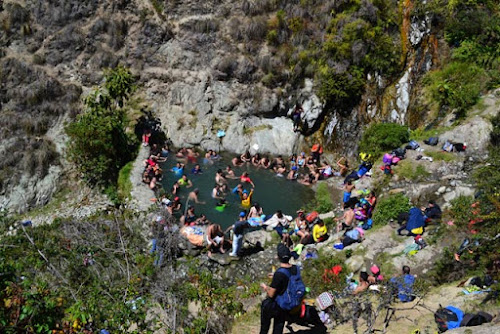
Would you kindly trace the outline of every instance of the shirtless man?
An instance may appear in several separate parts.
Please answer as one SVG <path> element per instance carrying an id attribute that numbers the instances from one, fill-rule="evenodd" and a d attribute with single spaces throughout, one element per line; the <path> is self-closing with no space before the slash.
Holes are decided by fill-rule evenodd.
<path id="1" fill-rule="evenodd" d="M 227 184 L 227 181 L 222 170 L 220 168 L 216 173 L 215 178 L 215 182 L 219 185 L 223 185 Z"/>
<path id="2" fill-rule="evenodd" d="M 231 166 L 228 165 L 226 168 L 226 177 L 230 179 L 236 179 L 238 178 L 235 174 L 231 167 Z"/>
<path id="3" fill-rule="evenodd" d="M 223 248 L 224 242 L 224 235 L 222 231 L 221 226 L 218 224 L 210 224 L 207 229 L 206 236 L 207 241 L 208 245 L 207 247 L 208 249 L 208 256 L 212 256 L 212 250 L 216 249 L 218 248 L 221 253 L 224 254 L 225 252 Z"/>
<path id="4" fill-rule="evenodd" d="M 205 204 L 205 202 L 199 201 L 198 197 L 199 191 L 198 187 L 197 189 L 196 187 L 194 190 L 189 193 L 188 198 L 190 201 L 194 201 L 197 204 Z"/>
<path id="5" fill-rule="evenodd" d="M 352 191 L 355 187 L 355 186 L 350 180 L 345 183 L 343 189 L 344 190 L 343 199 L 344 209 L 349 200 L 350 200 Z"/>
<path id="6" fill-rule="evenodd" d="M 335 221 L 339 222 L 337 221 L 343 220 L 343 221 L 337 224 L 336 232 L 338 233 L 343 229 L 351 227 L 355 216 L 354 211 L 352 207 L 348 207 L 344 212 L 343 216 L 335 218 Z"/>

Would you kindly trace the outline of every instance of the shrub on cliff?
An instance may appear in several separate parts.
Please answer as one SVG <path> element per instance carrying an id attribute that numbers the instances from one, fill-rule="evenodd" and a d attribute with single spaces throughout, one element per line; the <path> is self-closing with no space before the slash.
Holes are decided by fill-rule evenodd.
<path id="1" fill-rule="evenodd" d="M 373 221 L 375 226 L 379 226 L 387 224 L 391 219 L 396 219 L 400 213 L 409 211 L 410 207 L 409 200 L 404 194 L 398 193 L 381 199 L 378 203 L 374 211 L 373 217 Z"/>
<path id="2" fill-rule="evenodd" d="M 409 132 L 408 127 L 393 123 L 374 123 L 369 126 L 363 134 L 359 147 L 359 151 L 369 153 L 375 158 L 383 154 L 384 152 L 389 151 L 401 146 L 401 145 L 409 141 Z"/>
<path id="3" fill-rule="evenodd" d="M 105 89 L 97 89 L 85 99 L 85 112 L 78 116 L 77 120 L 65 129 L 69 137 L 68 156 L 82 174 L 85 180 L 94 185 L 108 185 L 116 182 L 120 168 L 133 158 L 134 147 L 132 139 L 125 132 L 127 122 L 125 113 L 122 107 L 124 102 L 134 89 L 133 84 L 133 78 L 130 72 L 122 67 L 118 67 L 106 73 L 106 80 Z"/>

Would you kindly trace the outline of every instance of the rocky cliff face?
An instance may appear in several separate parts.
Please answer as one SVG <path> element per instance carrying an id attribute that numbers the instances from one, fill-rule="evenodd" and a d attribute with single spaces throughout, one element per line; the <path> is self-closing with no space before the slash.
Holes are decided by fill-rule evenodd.
<path id="1" fill-rule="evenodd" d="M 64 168 L 60 167 L 59 156 L 64 157 L 64 122 L 69 121 L 79 112 L 80 95 L 102 80 L 102 69 L 122 63 L 129 67 L 139 78 L 143 100 L 160 118 L 167 133 L 175 145 L 193 145 L 220 150 L 288 154 L 302 146 L 304 136 L 292 132 L 292 122 L 287 116 L 297 100 L 303 107 L 302 121 L 307 135 L 319 128 L 332 148 L 352 153 L 364 125 L 373 120 L 389 120 L 405 123 L 412 122 L 411 99 L 417 95 L 415 85 L 421 76 L 432 67 L 436 44 L 429 17 L 411 16 L 412 1 L 403 2 L 401 13 L 403 20 L 401 30 L 391 28 L 395 48 L 403 47 L 404 64 L 399 73 L 391 76 L 375 72 L 366 74 L 367 88 L 359 103 L 349 110 L 341 110 L 319 98 L 317 77 L 314 68 L 322 62 L 309 44 L 319 48 L 330 28 L 333 13 L 342 13 L 352 2 L 242 0 L 177 1 L 145 0 L 62 0 L 7 0 L 2 3 L 1 21 L 0 56 L 1 144 L 0 203 L 22 211 L 32 205 L 45 203 L 50 197 Z M 397 5 L 393 0 L 355 4 L 357 12 L 350 20 L 382 15 L 386 4 Z M 352 45 L 353 54 L 366 54 L 367 45 Z M 333 67 L 340 72 L 345 64 L 335 63 Z M 225 130 L 225 136 L 220 140 L 217 136 L 218 130 Z"/>

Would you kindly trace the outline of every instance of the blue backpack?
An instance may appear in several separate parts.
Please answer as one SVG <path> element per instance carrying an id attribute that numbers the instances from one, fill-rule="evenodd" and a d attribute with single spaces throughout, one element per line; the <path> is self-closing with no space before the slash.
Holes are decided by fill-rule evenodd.
<path id="1" fill-rule="evenodd" d="M 455 307 L 451 306 L 447 306 L 446 308 L 440 308 L 434 313 L 436 324 L 437 322 L 439 332 L 441 333 L 446 331 L 452 329 L 460 327 L 464 315 L 463 311 Z"/>
<path id="2" fill-rule="evenodd" d="M 290 272 L 292 271 L 285 268 L 280 268 L 276 271 L 285 274 L 288 278 L 288 285 L 286 290 L 283 294 L 276 297 L 276 301 L 280 308 L 284 310 L 289 311 L 301 305 L 303 299 L 305 295 L 305 286 L 302 280 L 300 275 L 300 271 L 298 267 L 296 267 L 297 271 L 295 275 Z"/>

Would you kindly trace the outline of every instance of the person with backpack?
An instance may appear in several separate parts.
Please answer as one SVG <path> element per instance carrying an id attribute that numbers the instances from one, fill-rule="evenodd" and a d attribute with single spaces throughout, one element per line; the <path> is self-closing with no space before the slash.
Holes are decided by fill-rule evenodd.
<path id="1" fill-rule="evenodd" d="M 413 288 L 415 281 L 415 276 L 410 274 L 410 267 L 405 265 L 402 269 L 403 275 L 399 277 L 394 277 L 389 281 L 394 285 L 397 296 L 401 302 L 409 302 L 414 300 L 415 296 L 413 292 Z"/>
<path id="2" fill-rule="evenodd" d="M 267 334 L 271 324 L 271 319 L 274 319 L 273 328 L 273 334 L 279 334 L 283 333 L 285 323 L 289 315 L 299 311 L 305 294 L 305 286 L 301 279 L 300 270 L 298 267 L 289 263 L 292 255 L 288 247 L 280 243 L 277 248 L 277 253 L 280 263 L 280 268 L 274 273 L 270 287 L 263 283 L 259 286 L 266 292 L 267 298 L 261 303 L 261 323 L 260 334 Z"/>

